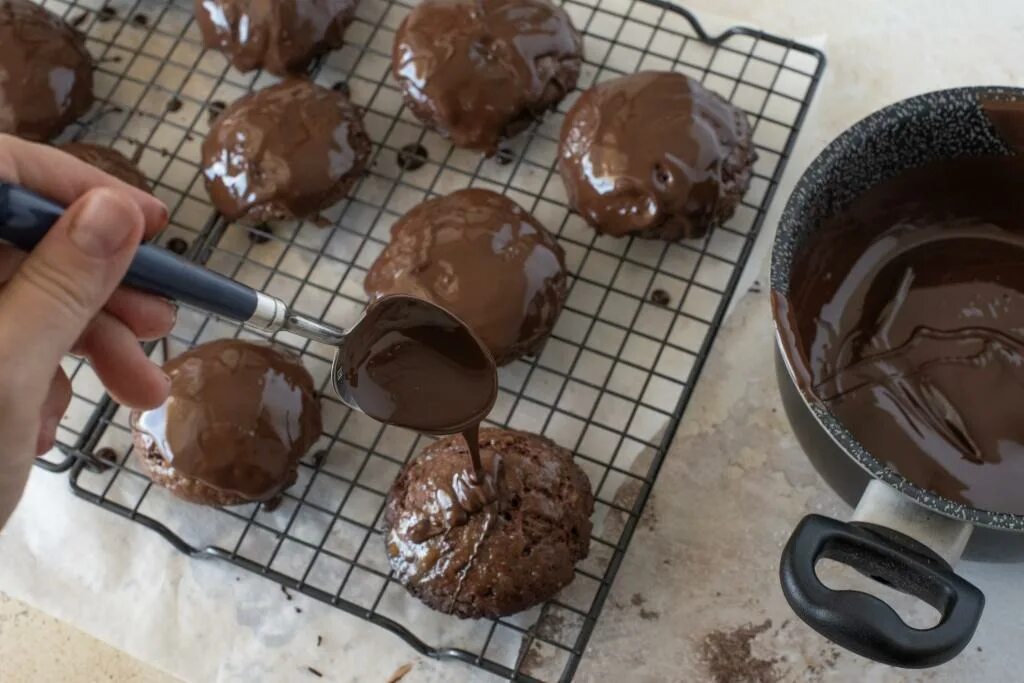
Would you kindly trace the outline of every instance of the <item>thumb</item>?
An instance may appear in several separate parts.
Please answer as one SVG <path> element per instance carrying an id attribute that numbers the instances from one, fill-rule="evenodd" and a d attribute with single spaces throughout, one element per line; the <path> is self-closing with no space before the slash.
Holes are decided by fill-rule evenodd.
<path id="1" fill-rule="evenodd" d="M 16 366 L 33 382 L 43 373 L 48 380 L 61 360 L 109 298 L 123 277 L 143 236 L 145 219 L 137 204 L 119 190 L 98 188 L 86 193 L 71 206 L 22 264 L 0 295 L 0 353 L 19 354 Z"/>

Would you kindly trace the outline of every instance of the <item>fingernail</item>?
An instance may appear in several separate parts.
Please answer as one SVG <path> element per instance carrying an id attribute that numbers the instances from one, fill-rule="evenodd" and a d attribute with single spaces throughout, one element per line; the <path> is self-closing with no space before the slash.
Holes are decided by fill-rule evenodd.
<path id="1" fill-rule="evenodd" d="M 81 200 L 81 205 L 77 207 L 69 232 L 71 240 L 79 249 L 93 257 L 107 257 L 118 253 L 126 246 L 126 242 L 137 232 L 136 224 L 139 220 L 139 213 L 126 201 L 117 196 L 112 190 L 99 189 L 91 192 Z"/>
<path id="2" fill-rule="evenodd" d="M 179 310 L 179 306 L 173 301 L 167 300 L 167 305 L 169 306 L 171 315 L 171 323 L 172 327 L 176 324 L 178 317 Z"/>

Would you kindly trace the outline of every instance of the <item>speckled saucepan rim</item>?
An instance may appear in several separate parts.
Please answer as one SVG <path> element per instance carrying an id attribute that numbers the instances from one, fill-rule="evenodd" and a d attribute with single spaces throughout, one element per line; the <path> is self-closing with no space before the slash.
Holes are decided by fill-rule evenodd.
<path id="1" fill-rule="evenodd" d="M 935 159 L 988 154 L 1010 155 L 1014 152 L 1000 139 L 979 106 L 980 99 L 1024 100 L 1024 88 L 980 86 L 937 91 L 913 97 L 886 107 L 860 121 L 835 139 L 815 160 L 800 179 L 788 201 L 780 222 L 773 246 L 770 280 L 773 291 L 788 295 L 793 258 L 803 241 L 821 224 L 823 218 L 832 215 L 865 189 L 904 170 Z M 841 448 L 872 476 L 939 514 L 976 525 L 1024 533 L 1024 516 L 983 510 L 956 502 L 919 487 L 870 454 L 836 418 L 822 406 L 804 396 L 804 401 L 818 422 Z M 779 321 L 775 319 L 776 342 L 783 353 L 791 381 L 796 382 L 785 342 L 779 332 Z M 872 153 L 881 149 L 887 151 L 888 157 Z"/>

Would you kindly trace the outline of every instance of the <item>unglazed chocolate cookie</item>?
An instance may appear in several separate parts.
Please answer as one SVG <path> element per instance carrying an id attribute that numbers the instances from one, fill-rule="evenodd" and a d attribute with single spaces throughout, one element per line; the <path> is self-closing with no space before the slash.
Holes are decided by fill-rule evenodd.
<path id="1" fill-rule="evenodd" d="M 419 119 L 458 146 L 495 154 L 501 141 L 516 134 L 559 102 L 576 85 L 582 61 L 582 40 L 565 11 L 544 0 L 424 0 L 404 19 L 394 40 L 392 70 L 403 91 L 406 103 Z"/>
<path id="2" fill-rule="evenodd" d="M 301 79 L 291 79 L 236 100 L 217 118 L 202 146 L 203 168 L 207 189 L 216 208 L 229 220 L 244 219 L 256 223 L 274 219 L 310 218 L 344 198 L 365 169 L 371 147 L 358 112 L 345 95 Z"/>
<path id="3" fill-rule="evenodd" d="M 260 68 L 281 76 L 304 71 L 316 57 L 341 46 L 344 32 L 354 16 L 357 0 L 195 0 L 195 15 L 206 47 L 224 52 L 239 71 L 248 71 Z"/>
<path id="4" fill-rule="evenodd" d="M 235 340 L 220 340 L 204 344 L 169 361 L 163 368 L 171 378 L 171 395 L 158 409 L 131 414 L 136 458 L 151 479 L 177 496 L 193 503 L 221 506 L 271 500 L 294 483 L 299 460 L 321 435 L 321 413 L 312 378 L 296 356 L 266 344 Z"/>
<path id="5" fill-rule="evenodd" d="M 513 614 L 547 600 L 573 580 L 575 563 L 588 556 L 593 500 L 589 478 L 573 461 L 570 452 L 542 436 L 511 430 L 483 429 L 479 437 L 482 460 L 495 491 L 496 500 L 474 511 L 456 510 L 458 496 L 451 488 L 470 466 L 470 455 L 461 435 L 434 442 L 402 469 L 388 496 L 385 509 L 387 552 L 396 577 L 409 591 L 433 609 L 465 618 L 498 617 Z"/>
<path id="6" fill-rule="evenodd" d="M 755 155 L 746 114 L 684 74 L 665 72 L 642 72 L 601 83 L 584 92 L 566 116 L 561 133 L 559 168 L 572 207 L 601 234 L 674 240 L 703 237 L 712 226 L 729 219 L 749 186 Z"/>
<path id="7" fill-rule="evenodd" d="M 10 133 L 34 141 L 44 141 L 56 136 L 67 126 L 90 109 L 93 102 L 93 61 L 86 47 L 85 38 L 60 18 L 30 0 L 0 0 L 0 133 Z"/>
<path id="8" fill-rule="evenodd" d="M 371 299 L 390 294 L 407 294 L 430 300 L 461 318 L 487 346 L 497 364 L 505 364 L 537 350 L 554 327 L 567 295 L 567 275 L 562 248 L 540 223 L 511 199 L 491 191 L 473 188 L 426 201 L 410 210 L 392 226 L 391 240 L 367 273 L 364 284 Z"/>
<path id="9" fill-rule="evenodd" d="M 74 142 L 59 146 L 60 150 L 88 163 L 113 176 L 133 186 L 146 192 L 152 192 L 152 188 L 149 182 L 136 165 L 120 152 L 112 148 L 81 142 Z"/>

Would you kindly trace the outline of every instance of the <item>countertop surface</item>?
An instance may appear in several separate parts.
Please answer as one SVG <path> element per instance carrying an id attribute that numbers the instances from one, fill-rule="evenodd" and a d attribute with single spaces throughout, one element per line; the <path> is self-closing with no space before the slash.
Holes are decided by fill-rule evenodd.
<path id="1" fill-rule="evenodd" d="M 976 638 L 962 656 L 945 667 L 925 672 L 904 672 L 873 664 L 834 647 L 791 616 L 778 587 L 778 554 L 793 527 L 808 511 L 844 517 L 850 512 L 824 485 L 802 454 L 783 415 L 774 378 L 772 332 L 766 292 L 746 292 L 719 337 L 578 672 L 578 680 L 685 681 L 895 681 L 1020 680 L 1017 645 L 1024 634 L 1024 602 L 1015 566 L 963 563 L 961 573 L 984 590 L 990 599 Z M 966 3 L 956 0 L 694 0 L 685 4 L 696 13 L 711 12 L 780 34 L 820 40 L 829 59 L 827 72 L 768 221 L 775 221 L 798 174 L 829 139 L 868 113 L 905 96 L 945 87 L 974 84 L 1024 85 L 1024 12 L 1018 0 Z M 102 603 L 117 600 L 116 592 L 102 599 L 92 593 L 103 586 L 82 586 L 82 605 L 51 602 L 39 609 L 0 595 L 0 680 L 166 681 L 168 676 L 46 613 L 85 625 L 98 639 L 108 636 Z M 324 681 L 384 681 L 411 666 L 403 681 L 439 680 L 476 675 L 462 666 L 423 659 L 396 638 L 338 612 L 336 619 L 352 621 L 353 640 L 314 654 Z M 194 580 L 182 567 L 187 561 L 153 534 L 139 551 L 168 569 L 151 588 L 158 593 L 161 580 Z M 16 515 L 13 524 L 38 526 L 37 547 L 47 548 L 47 522 Z M 231 580 L 237 571 L 197 562 L 196 574 L 224 574 L 204 581 Z M 0 535 L 0 562 L 10 561 L 33 544 L 10 547 Z M 64 495 L 63 490 L 36 472 L 30 486 Z M 126 532 L 127 521 L 108 519 L 113 530 L 97 545 Z M 279 607 L 268 607 L 251 619 L 284 620 Z M 318 680 L 302 666 L 296 654 L 295 680 Z M 909 607 L 913 623 L 927 623 L 926 610 Z M 170 652 L 157 665 L 180 673 Z M 22 596 L 25 587 L 0 583 L 0 590 Z M 328 609 L 310 602 L 306 610 Z M 836 582 L 853 582 L 837 572 Z M 129 642 L 127 651 L 142 651 Z"/>

